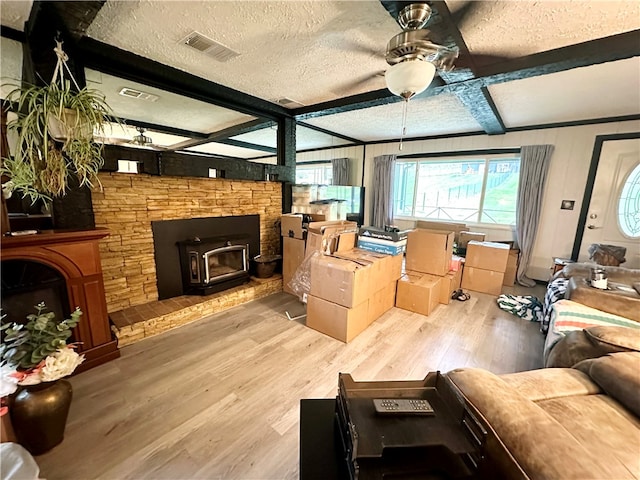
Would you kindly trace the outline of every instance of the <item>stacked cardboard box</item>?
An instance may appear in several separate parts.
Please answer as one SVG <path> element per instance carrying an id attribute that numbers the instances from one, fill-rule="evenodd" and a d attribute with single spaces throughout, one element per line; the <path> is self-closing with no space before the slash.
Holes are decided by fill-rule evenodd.
<path id="1" fill-rule="evenodd" d="M 311 287 L 307 302 L 307 326 L 344 342 L 349 342 L 380 316 L 394 305 L 396 281 L 401 275 L 402 255 L 394 256 L 370 252 L 359 249 L 354 249 L 350 251 L 336 252 L 331 255 L 318 255 L 311 257 Z"/>
<path id="2" fill-rule="evenodd" d="M 468 290 L 496 295 L 501 293 L 510 250 L 508 244 L 489 242 L 483 242 L 469 241 L 467 248 L 464 272 L 462 280 L 462 287 Z"/>
<path id="3" fill-rule="evenodd" d="M 323 245 L 326 250 L 331 251 L 339 248 L 348 249 L 352 248 L 355 241 L 355 232 L 358 225 L 354 222 L 325 222 L 322 215 L 309 215 L 312 221 L 307 225 L 303 225 L 303 214 L 283 214 L 281 218 L 281 232 L 283 239 L 283 290 L 288 293 L 295 294 L 289 284 L 297 270 L 301 266 L 304 259 L 315 251 L 321 249 Z M 350 231 L 351 235 L 341 240 L 340 232 Z"/>
<path id="4" fill-rule="evenodd" d="M 464 231 L 460 232 L 457 243 L 457 247 L 460 249 L 466 250 L 469 241 L 477 241 L 481 242 L 485 240 L 485 234 L 477 232 Z"/>
<path id="5" fill-rule="evenodd" d="M 391 232 L 373 227 L 361 227 L 359 231 L 357 247 L 361 249 L 378 253 L 383 253 L 391 255 L 397 255 L 403 253 L 406 248 L 407 238 L 409 231 L 407 230 L 403 231 Z"/>
<path id="6" fill-rule="evenodd" d="M 508 286 L 513 286 L 515 282 L 516 278 L 519 259 L 519 249 L 510 249 L 508 258 L 507 265 L 504 275 L 503 285 Z"/>
<path id="7" fill-rule="evenodd" d="M 455 231 L 418 229 L 408 233 L 405 266 L 406 270 L 397 285 L 396 302 L 396 307 L 425 315 L 429 315 L 439 303 L 448 304 L 451 299 L 451 293 L 460 287 L 462 271 L 462 263 L 460 258 L 452 255 Z"/>

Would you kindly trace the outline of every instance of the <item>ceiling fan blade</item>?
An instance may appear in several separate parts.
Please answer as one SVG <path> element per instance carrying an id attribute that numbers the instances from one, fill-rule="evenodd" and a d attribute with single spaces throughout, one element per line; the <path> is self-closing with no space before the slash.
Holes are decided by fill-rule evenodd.
<path id="1" fill-rule="evenodd" d="M 369 56 L 375 57 L 379 57 L 384 60 L 384 50 L 367 45 L 356 41 L 351 38 L 347 38 L 341 41 L 341 49 L 350 53 L 356 52 L 365 54 Z"/>
<path id="2" fill-rule="evenodd" d="M 359 89 L 368 83 L 378 78 L 383 78 L 385 73 L 384 71 L 380 71 L 372 74 L 368 74 L 355 79 L 347 83 L 342 85 L 339 90 L 342 92 L 351 92 L 355 90 Z"/>

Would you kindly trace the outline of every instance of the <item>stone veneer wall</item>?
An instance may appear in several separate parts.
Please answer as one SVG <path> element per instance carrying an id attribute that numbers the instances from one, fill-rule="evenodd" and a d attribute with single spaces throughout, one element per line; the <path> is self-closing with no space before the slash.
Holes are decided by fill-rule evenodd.
<path id="1" fill-rule="evenodd" d="M 99 176 L 103 189 L 94 188 L 92 195 L 96 227 L 108 228 L 111 234 L 99 243 L 107 304 L 109 313 L 129 307 L 158 300 L 151 221 L 256 214 L 260 215 L 261 254 L 276 253 L 280 248 L 280 232 L 274 227 L 282 212 L 282 188 L 280 183 L 220 179 L 156 176 L 137 174 L 101 173 Z"/>

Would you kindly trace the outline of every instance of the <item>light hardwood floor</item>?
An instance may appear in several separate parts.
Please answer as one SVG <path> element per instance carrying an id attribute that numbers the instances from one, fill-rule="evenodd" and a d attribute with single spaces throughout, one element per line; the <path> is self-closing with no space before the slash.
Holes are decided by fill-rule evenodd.
<path id="1" fill-rule="evenodd" d="M 74 396 L 64 442 L 49 452 L 36 458 L 45 479 L 292 479 L 298 477 L 298 420 L 300 399 L 336 397 L 338 372 L 351 373 L 356 381 L 377 380 L 420 379 L 433 370 L 447 371 L 457 367 L 482 367 L 499 374 L 541 367 L 543 339 L 537 323 L 528 322 L 498 309 L 494 296 L 473 293 L 470 300 L 439 307 L 428 317 L 393 308 L 347 345 L 305 327 L 301 322 L 288 320 L 284 313 L 300 314 L 304 307 L 292 296 L 281 292 L 123 348 L 121 358 L 73 377 Z M 543 297 L 543 286 L 532 289 L 513 289 L 517 293 Z"/>

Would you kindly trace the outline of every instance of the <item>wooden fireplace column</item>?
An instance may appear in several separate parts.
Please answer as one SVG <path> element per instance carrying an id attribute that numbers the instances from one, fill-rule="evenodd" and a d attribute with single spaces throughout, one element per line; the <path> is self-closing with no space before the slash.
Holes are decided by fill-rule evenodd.
<path id="1" fill-rule="evenodd" d="M 24 260 L 42 263 L 58 271 L 65 279 L 69 305 L 71 312 L 77 306 L 82 310 L 83 314 L 74 332 L 74 338 L 81 343 L 77 351 L 85 355 L 85 361 L 77 368 L 76 372 L 84 371 L 120 356 L 115 337 L 111 331 L 107 309 L 99 250 L 99 240 L 109 235 L 109 230 L 102 228 L 87 230 L 51 230 L 32 235 L 9 237 L 2 237 L 0 253 L 0 260 Z"/>

